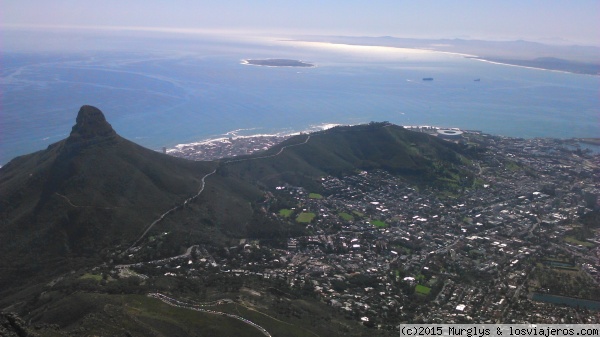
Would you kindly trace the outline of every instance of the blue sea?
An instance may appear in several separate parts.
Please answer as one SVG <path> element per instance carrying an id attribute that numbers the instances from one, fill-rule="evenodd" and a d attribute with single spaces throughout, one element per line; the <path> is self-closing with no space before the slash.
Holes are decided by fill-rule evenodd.
<path id="1" fill-rule="evenodd" d="M 16 156 L 40 150 L 68 136 L 80 106 L 86 104 L 99 107 L 119 134 L 148 148 L 156 149 L 218 137 L 234 130 L 240 135 L 286 133 L 305 130 L 324 124 L 355 124 L 373 121 L 388 121 L 402 125 L 430 125 L 483 131 L 492 134 L 520 137 L 600 137 L 600 77 L 549 71 L 489 63 L 453 54 L 378 47 L 345 46 L 260 39 L 253 41 L 220 40 L 212 38 L 180 41 L 170 44 L 161 40 L 155 40 L 153 47 L 112 49 L 34 52 L 2 51 L 0 114 L 0 166 Z M 245 65 L 240 61 L 251 58 L 288 58 L 313 63 L 315 68 L 285 68 Z M 434 81 L 422 81 L 429 76 Z"/>

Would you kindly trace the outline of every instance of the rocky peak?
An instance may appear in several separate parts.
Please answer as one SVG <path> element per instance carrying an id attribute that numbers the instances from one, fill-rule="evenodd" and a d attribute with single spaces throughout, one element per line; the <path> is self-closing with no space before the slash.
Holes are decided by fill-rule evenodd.
<path id="1" fill-rule="evenodd" d="M 89 105 L 85 105 L 80 108 L 76 119 L 76 123 L 73 127 L 70 135 L 68 139 L 68 143 L 83 142 L 98 140 L 106 140 L 111 139 L 117 136 L 111 125 L 107 122 L 104 115 L 98 108 Z"/>

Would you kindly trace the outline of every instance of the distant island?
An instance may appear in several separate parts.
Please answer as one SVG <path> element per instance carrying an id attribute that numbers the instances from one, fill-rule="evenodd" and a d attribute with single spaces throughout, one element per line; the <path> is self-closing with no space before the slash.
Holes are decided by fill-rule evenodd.
<path id="1" fill-rule="evenodd" d="M 260 66 L 279 67 L 315 67 L 315 65 L 297 60 L 285 59 L 246 59 L 241 63 Z"/>

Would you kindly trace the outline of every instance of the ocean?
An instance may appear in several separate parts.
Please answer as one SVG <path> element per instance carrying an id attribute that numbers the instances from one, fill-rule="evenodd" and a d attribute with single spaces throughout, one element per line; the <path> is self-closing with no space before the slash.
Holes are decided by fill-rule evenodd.
<path id="1" fill-rule="evenodd" d="M 330 124 L 355 124 L 373 121 L 387 121 L 401 125 L 429 125 L 482 131 L 486 133 L 516 137 L 548 137 L 563 138 L 600 136 L 600 77 L 565 73 L 489 63 L 459 55 L 394 48 L 339 45 L 260 39 L 252 42 L 212 39 L 183 40 L 173 45 L 157 39 L 151 47 L 102 50 L 49 51 L 36 53 L 3 51 L 0 78 L 0 166 L 16 156 L 40 150 L 68 136 L 80 106 L 86 104 L 100 108 L 118 134 L 153 150 L 220 137 L 231 132 L 238 135 L 293 133 Z M 288 58 L 316 64 L 313 68 L 255 66 L 242 64 L 243 59 Z"/>

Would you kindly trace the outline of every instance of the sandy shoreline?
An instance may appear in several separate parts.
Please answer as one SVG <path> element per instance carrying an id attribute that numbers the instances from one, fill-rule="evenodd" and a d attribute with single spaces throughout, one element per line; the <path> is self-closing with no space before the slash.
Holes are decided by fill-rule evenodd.
<path id="1" fill-rule="evenodd" d="M 325 42 L 298 40 L 278 40 L 281 42 L 293 42 L 298 43 L 299 46 L 310 47 L 320 47 L 341 50 L 355 48 L 357 52 L 366 52 L 364 51 L 381 52 L 391 51 L 400 52 L 411 52 L 415 53 L 424 52 L 438 53 L 462 57 L 492 64 L 517 67 L 528 69 L 540 70 L 579 75 L 599 76 L 600 74 L 592 74 L 573 71 L 553 69 L 545 67 L 540 67 L 528 66 L 512 63 L 491 60 L 481 56 L 457 52 L 442 51 L 429 48 L 415 48 L 403 47 L 385 46 L 373 45 L 353 44 L 345 43 Z"/>
<path id="2" fill-rule="evenodd" d="M 588 74 L 584 73 L 580 73 L 571 71 L 552 69 L 537 67 L 527 66 L 521 65 L 502 62 L 494 61 L 479 57 L 468 57 L 471 59 L 479 61 L 497 65 L 501 65 L 515 67 L 530 69 L 546 71 L 569 74 L 581 75 L 594 76 L 600 76 L 598 75 Z"/>
<path id="3" fill-rule="evenodd" d="M 263 137 L 266 138 L 287 138 L 304 133 L 308 133 L 326 130 L 343 124 L 325 123 L 324 124 L 314 125 L 303 131 L 294 131 L 265 134 L 260 133 L 249 135 L 237 135 L 237 132 L 245 130 L 252 130 L 250 129 L 239 129 L 227 132 L 218 137 L 206 138 L 197 142 L 181 143 L 167 149 L 167 153 L 180 151 L 185 148 L 221 143 L 230 143 L 230 138 L 235 139 L 246 139 Z"/>

